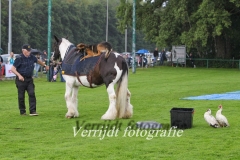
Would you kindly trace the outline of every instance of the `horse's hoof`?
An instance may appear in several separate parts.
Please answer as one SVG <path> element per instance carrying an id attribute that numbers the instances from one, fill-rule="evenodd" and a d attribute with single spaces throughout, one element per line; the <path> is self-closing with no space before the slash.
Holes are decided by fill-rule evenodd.
<path id="1" fill-rule="evenodd" d="M 128 119 L 132 117 L 132 115 L 125 115 L 121 118 L 126 119 Z"/>
<path id="2" fill-rule="evenodd" d="M 74 117 L 72 116 L 66 116 L 66 118 L 70 119 Z"/>
<path id="3" fill-rule="evenodd" d="M 104 120 L 115 120 L 116 118 L 116 116 L 106 116 L 106 114 L 102 116 L 101 119 Z"/>

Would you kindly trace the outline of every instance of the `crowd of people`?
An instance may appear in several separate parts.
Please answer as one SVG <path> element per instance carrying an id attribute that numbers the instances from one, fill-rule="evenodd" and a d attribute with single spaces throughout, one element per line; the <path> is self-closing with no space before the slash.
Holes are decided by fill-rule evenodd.
<path id="1" fill-rule="evenodd" d="M 173 54 L 169 51 L 165 51 L 163 48 L 160 52 L 157 47 L 156 47 L 152 53 L 153 54 L 136 54 L 135 57 L 135 66 L 138 67 L 143 67 L 161 65 L 159 66 L 164 65 L 164 61 L 172 62 L 172 58 L 175 58 L 176 61 L 176 55 L 171 55 Z M 196 68 L 195 60 L 193 53 L 190 52 L 190 54 L 186 54 L 187 64 L 191 66 L 192 68 Z M 124 58 L 125 58 L 128 64 L 129 68 L 133 67 L 132 66 L 133 58 L 130 54 L 124 54 Z"/>
<path id="2" fill-rule="evenodd" d="M 135 59 L 136 66 L 141 67 L 145 67 L 151 65 L 163 65 L 165 60 L 167 60 L 166 55 L 165 49 L 160 52 L 159 53 L 158 48 L 154 48 L 156 49 L 154 50 L 152 55 L 154 56 L 152 58 L 150 54 L 144 55 L 146 54 L 136 54 Z M 128 54 L 123 58 L 125 58 L 130 68 L 132 65 L 132 57 Z M 159 64 L 158 62 L 159 60 Z"/>

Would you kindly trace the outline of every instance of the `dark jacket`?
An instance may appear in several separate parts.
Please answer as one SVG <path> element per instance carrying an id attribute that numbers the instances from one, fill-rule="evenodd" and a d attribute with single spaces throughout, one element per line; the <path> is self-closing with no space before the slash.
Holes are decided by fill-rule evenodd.
<path id="1" fill-rule="evenodd" d="M 158 57 L 158 51 L 156 50 L 155 49 L 153 53 L 154 57 Z"/>

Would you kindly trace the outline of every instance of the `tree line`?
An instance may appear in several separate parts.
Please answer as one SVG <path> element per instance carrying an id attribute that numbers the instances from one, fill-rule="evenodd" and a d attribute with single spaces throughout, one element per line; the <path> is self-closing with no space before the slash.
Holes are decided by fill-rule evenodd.
<path id="1" fill-rule="evenodd" d="M 107 0 L 52 0 L 51 21 L 51 35 L 52 43 L 54 40 L 53 35 L 60 37 L 68 37 L 69 40 L 75 44 L 82 43 L 91 44 L 95 44 L 106 40 L 106 29 L 107 7 Z M 12 3 L 12 51 L 15 53 L 21 53 L 21 46 L 26 43 L 29 43 L 34 49 L 47 50 L 48 28 L 48 0 L 41 1 L 37 0 L 14 0 Z M 125 51 L 125 36 L 124 32 L 120 32 L 117 28 L 116 7 L 121 3 L 117 0 L 109 0 L 108 9 L 108 40 L 112 45 L 114 50 L 120 53 Z M 9 7 L 9 1 L 5 0 L 2 0 L 1 17 L 1 47 L 6 55 L 8 48 L 8 25 L 9 17 L 8 13 Z M 155 46 L 154 43 L 144 40 L 144 33 L 138 30 L 136 37 L 136 49 L 147 48 L 145 49 L 153 50 Z M 127 51 L 132 52 L 132 29 L 128 28 L 127 47 Z"/>
<path id="2" fill-rule="evenodd" d="M 240 0 L 223 0 L 219 1 L 205 0 L 144 0 L 136 0 L 136 50 L 144 48 L 153 51 L 155 46 L 161 49 L 166 48 L 170 50 L 172 45 L 186 45 L 188 52 L 193 52 L 197 57 L 206 58 L 231 58 L 240 59 Z M 80 43 L 93 44 L 106 40 L 106 26 L 107 0 L 52 0 L 51 23 L 52 28 L 51 33 L 53 42 L 53 35 L 60 37 L 68 37 L 70 41 L 76 44 Z M 33 48 L 41 50 L 47 49 L 48 21 L 48 0 L 41 1 L 37 0 L 14 0 L 12 3 L 12 50 L 16 53 L 20 53 L 22 44 L 27 43 L 31 44 Z M 125 52 L 125 38 L 124 33 L 127 26 L 127 51 L 132 52 L 132 4 L 133 0 L 108 0 L 108 40 L 112 45 L 114 50 L 120 52 Z M 8 43 L 8 0 L 1 0 L 1 45 L 5 53 L 7 53 Z"/>
<path id="3" fill-rule="evenodd" d="M 206 58 L 240 58 L 240 1 L 238 0 L 166 0 L 136 0 L 136 24 L 137 30 L 142 30 L 147 40 L 150 40 L 158 46 L 163 47 L 175 45 L 186 45 L 188 52 L 192 52 L 199 57 Z M 118 29 L 123 30 L 126 25 L 132 25 L 132 0 L 120 0 L 120 4 L 117 11 L 118 23 Z"/>

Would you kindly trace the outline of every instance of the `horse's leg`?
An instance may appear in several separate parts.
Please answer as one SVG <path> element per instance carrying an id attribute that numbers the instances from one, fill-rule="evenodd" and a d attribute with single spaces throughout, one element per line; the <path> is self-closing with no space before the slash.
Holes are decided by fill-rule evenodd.
<path id="1" fill-rule="evenodd" d="M 65 98 L 68 111 L 65 116 L 67 117 L 65 118 L 70 118 L 74 117 L 75 113 L 75 106 L 74 102 L 72 102 L 73 86 L 73 82 L 66 80 L 66 85 Z"/>
<path id="2" fill-rule="evenodd" d="M 133 107 L 130 102 L 130 100 L 131 94 L 129 90 L 127 88 L 127 101 L 126 110 L 124 114 L 123 118 L 131 118 L 133 114 Z"/>
<path id="3" fill-rule="evenodd" d="M 114 88 L 114 84 L 112 83 L 107 87 L 107 91 L 109 96 L 109 103 L 110 101 L 109 107 L 105 114 L 101 117 L 101 119 L 108 120 L 114 120 L 117 116 L 117 111 L 115 105 L 116 107 L 116 96 Z"/>
<path id="4" fill-rule="evenodd" d="M 74 114 L 73 116 L 75 117 L 79 117 L 78 106 L 78 92 L 79 86 L 74 86 L 72 92 L 72 100 L 71 100 L 73 104 Z"/>

